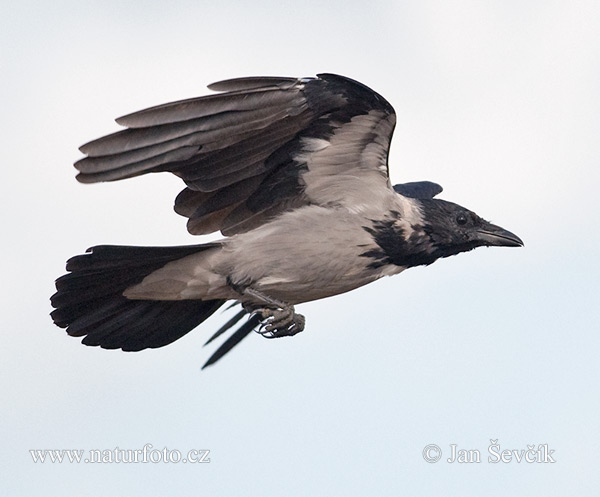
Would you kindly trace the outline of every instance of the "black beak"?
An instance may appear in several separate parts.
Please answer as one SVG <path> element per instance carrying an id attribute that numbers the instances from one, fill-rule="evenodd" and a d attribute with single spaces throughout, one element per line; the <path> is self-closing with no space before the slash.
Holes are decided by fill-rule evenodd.
<path id="1" fill-rule="evenodd" d="M 476 230 L 476 239 L 480 241 L 485 246 L 495 246 L 518 247 L 524 246 L 523 241 L 516 235 L 498 226 L 488 223 L 480 229 Z"/>

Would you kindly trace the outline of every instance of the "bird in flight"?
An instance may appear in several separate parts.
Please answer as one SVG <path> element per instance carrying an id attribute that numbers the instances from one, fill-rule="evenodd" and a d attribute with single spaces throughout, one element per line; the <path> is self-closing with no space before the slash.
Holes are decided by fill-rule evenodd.
<path id="1" fill-rule="evenodd" d="M 166 247 L 95 246 L 67 261 L 67 273 L 56 281 L 56 292 L 51 298 L 53 322 L 88 345 L 132 351 L 165 346 L 189 333 L 228 301 L 241 304 L 240 310 L 208 340 L 234 330 L 203 366 L 212 365 L 253 330 L 268 338 L 291 336 L 303 331 L 306 318 L 295 311 L 294 305 L 347 292 L 387 276 L 482 246 L 523 246 L 520 238 L 459 205 L 434 198 L 443 188 L 428 181 L 391 185 L 388 172 L 388 154 L 396 119 L 394 109 L 382 96 L 357 81 L 330 73 L 307 78 L 257 77 L 230 79 L 208 86 L 219 93 L 153 107 L 116 119 L 125 129 L 79 147 L 85 156 L 75 164 L 80 182 L 89 183 L 120 180 L 153 172 L 169 172 L 181 177 L 186 186 L 175 199 L 175 212 L 188 218 L 187 229 L 194 236 L 220 231 L 224 239 L 199 245 Z"/>

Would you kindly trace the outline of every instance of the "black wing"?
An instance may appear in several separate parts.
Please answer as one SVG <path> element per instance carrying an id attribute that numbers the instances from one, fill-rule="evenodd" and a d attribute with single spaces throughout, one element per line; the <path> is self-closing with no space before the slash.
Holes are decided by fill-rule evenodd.
<path id="1" fill-rule="evenodd" d="M 76 179 L 85 183 L 117 180 L 153 172 L 169 171 L 182 178 L 188 186 L 177 196 L 175 211 L 189 218 L 188 229 L 191 234 L 204 234 L 219 230 L 228 235 L 249 230 L 284 211 L 308 204 L 347 205 L 353 209 L 367 198 L 375 198 L 382 188 L 390 189 L 387 164 L 388 151 L 395 123 L 394 109 L 384 98 L 360 83 L 344 77 L 330 74 L 321 74 L 316 78 L 283 78 L 267 77 L 234 79 L 212 84 L 209 88 L 223 93 L 166 104 L 131 114 L 116 120 L 127 129 L 83 145 L 80 149 L 87 156 L 74 164 L 80 172 Z"/>
<path id="2" fill-rule="evenodd" d="M 439 184 L 428 181 L 423 181 L 419 182 L 413 182 L 394 185 L 393 189 L 398 193 L 405 197 L 421 199 L 431 199 L 443 191 L 443 189 Z"/>

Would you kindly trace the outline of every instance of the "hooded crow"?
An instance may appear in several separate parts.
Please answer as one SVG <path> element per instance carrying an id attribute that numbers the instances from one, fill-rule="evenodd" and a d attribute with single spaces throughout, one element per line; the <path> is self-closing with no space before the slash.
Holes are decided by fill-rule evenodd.
<path id="1" fill-rule="evenodd" d="M 388 173 L 388 153 L 396 119 L 393 107 L 381 96 L 359 82 L 335 74 L 320 74 L 315 78 L 255 77 L 226 80 L 208 86 L 219 93 L 153 107 L 116 119 L 126 129 L 88 143 L 79 148 L 86 156 L 76 163 L 79 182 L 90 183 L 119 180 L 153 172 L 172 172 L 187 184 L 175 200 L 175 212 L 188 218 L 187 229 L 193 236 L 220 231 L 226 238 L 201 245 L 167 247 L 95 246 L 67 261 L 67 274 L 56 280 L 56 293 L 51 297 L 53 321 L 71 336 L 83 337 L 83 344 L 130 351 L 161 347 L 183 337 L 228 301 L 241 304 L 241 310 L 210 338 L 209 342 L 237 325 L 247 315 L 248 319 L 239 326 L 204 365 L 213 364 L 253 330 L 269 338 L 291 336 L 303 331 L 306 319 L 294 310 L 294 305 L 347 292 L 381 278 L 482 246 L 523 246 L 520 238 L 456 204 L 435 198 L 443 189 L 431 181 L 391 185 Z"/>

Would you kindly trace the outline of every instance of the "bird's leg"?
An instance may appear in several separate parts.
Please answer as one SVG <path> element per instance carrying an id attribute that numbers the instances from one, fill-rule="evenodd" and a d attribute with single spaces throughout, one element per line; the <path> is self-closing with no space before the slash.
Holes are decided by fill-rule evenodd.
<path id="1" fill-rule="evenodd" d="M 255 304 L 245 304 L 246 309 L 261 316 L 263 322 L 257 332 L 267 338 L 274 338 L 286 336 L 292 336 L 304 330 L 305 324 L 305 318 L 302 314 L 297 314 L 293 306 L 286 303 L 270 297 L 250 287 L 246 287 L 241 291 L 242 295 L 248 295 L 266 305 L 263 307 L 259 307 Z"/>

